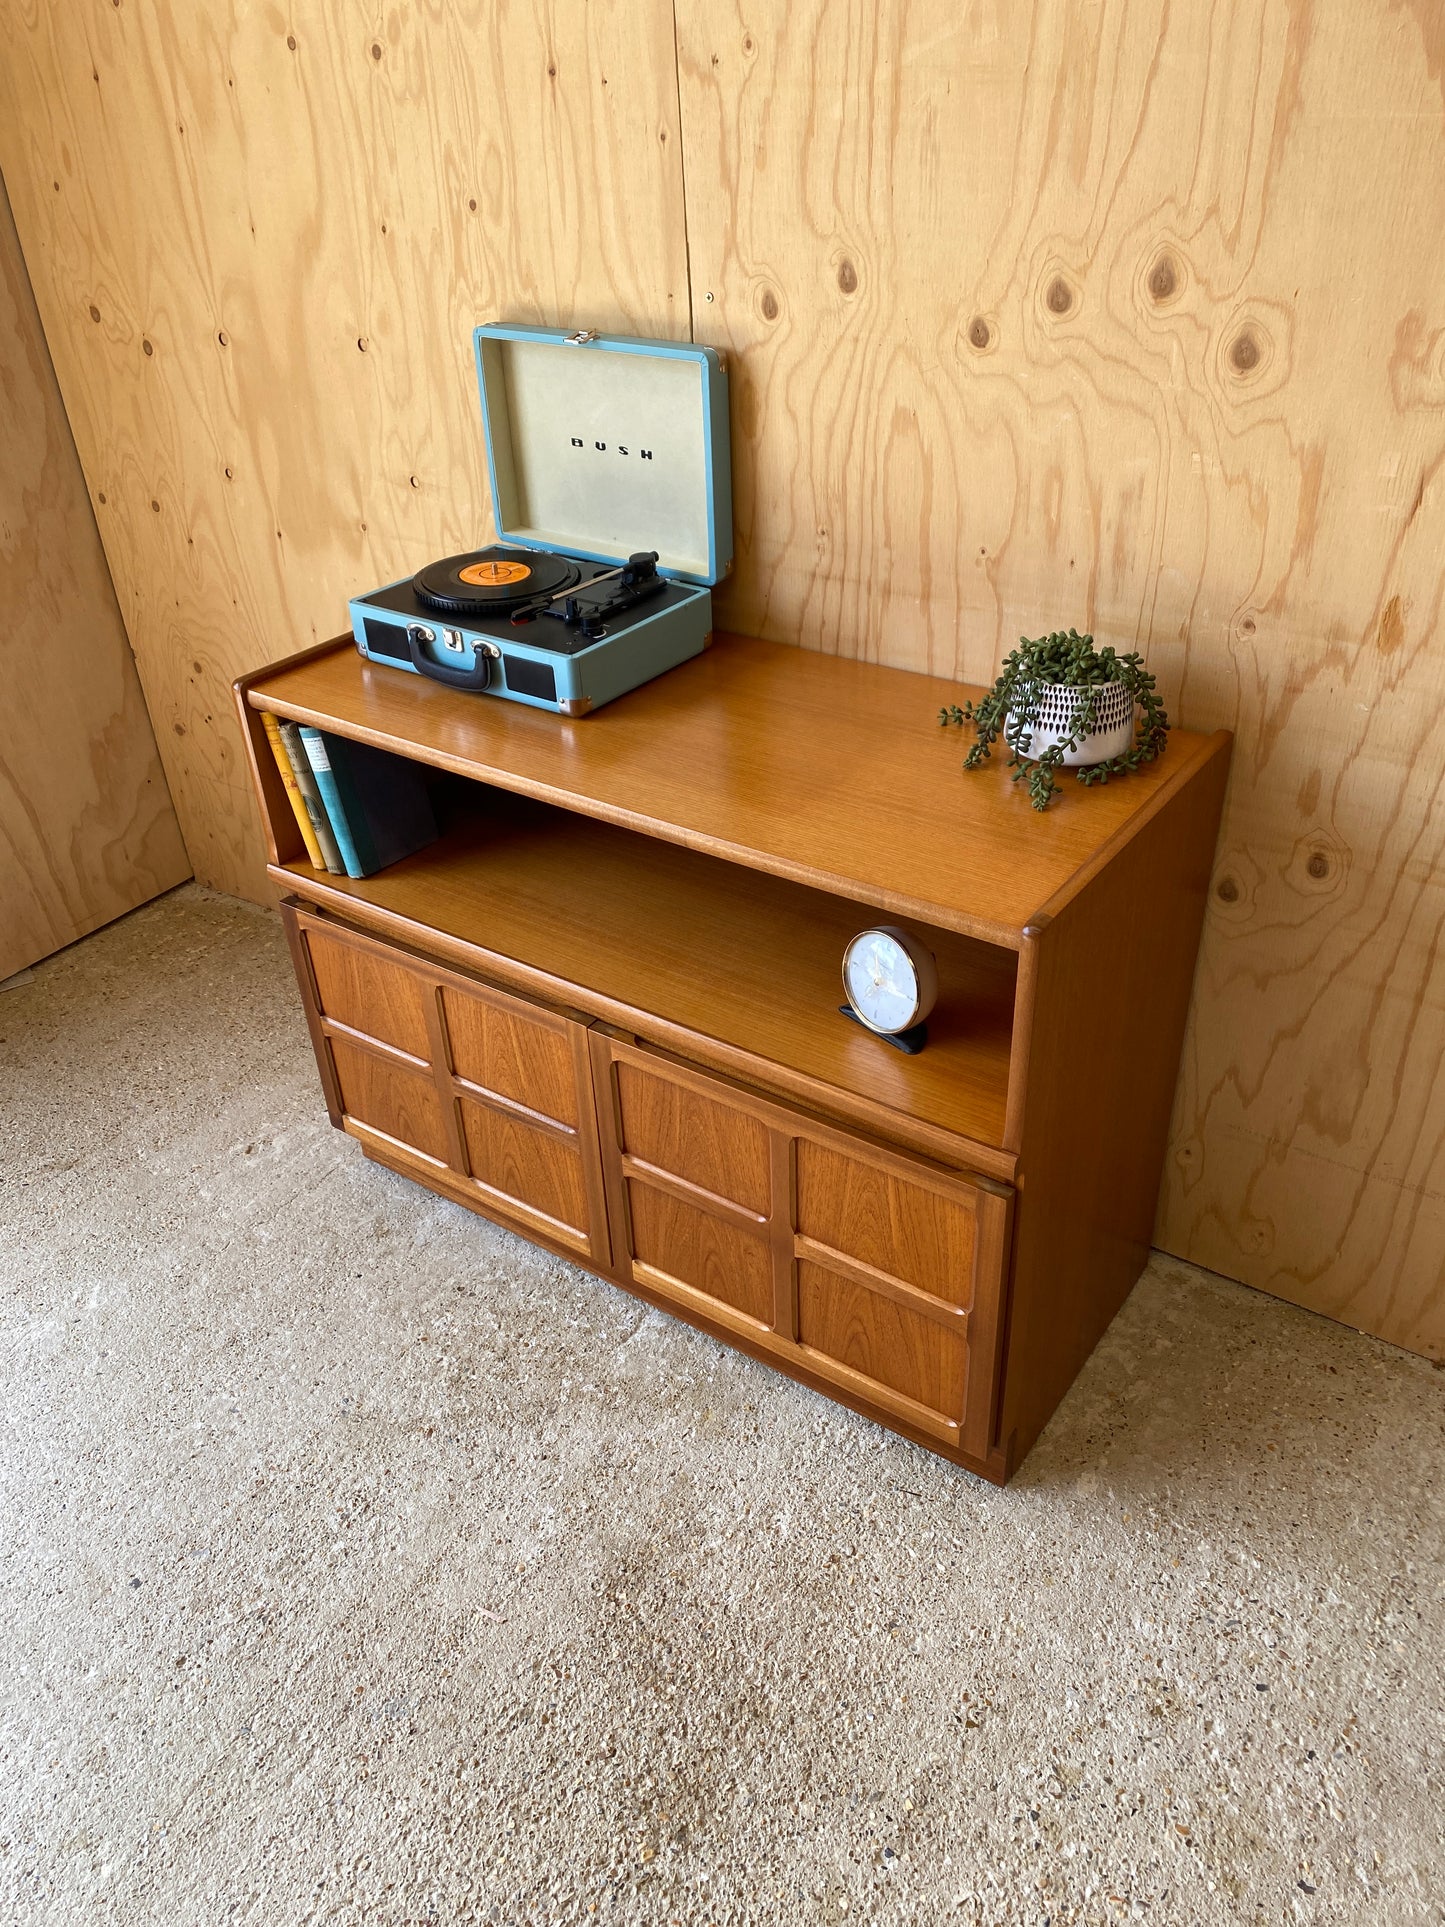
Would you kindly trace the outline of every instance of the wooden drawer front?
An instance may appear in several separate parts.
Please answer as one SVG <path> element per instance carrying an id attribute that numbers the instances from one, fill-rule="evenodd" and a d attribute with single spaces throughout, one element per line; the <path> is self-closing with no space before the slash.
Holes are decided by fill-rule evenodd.
<path id="1" fill-rule="evenodd" d="M 603 1160 L 617 1269 L 759 1342 L 778 1358 L 983 1460 L 992 1449 L 1011 1197 L 1006 1187 L 937 1168 L 796 1113 L 712 1075 L 594 1027 L 591 1037 Z"/>
<path id="2" fill-rule="evenodd" d="M 375 950 L 361 947 L 322 925 L 307 923 L 304 939 L 315 981 L 318 1006 L 323 1016 L 349 1029 L 392 1046 L 425 1063 L 431 1062 L 432 1044 L 427 1005 L 429 993 L 427 985 L 415 972 Z"/>
<path id="3" fill-rule="evenodd" d="M 333 1120 L 365 1139 L 375 1132 L 453 1174 L 487 1214 L 505 1217 L 522 1231 L 552 1239 L 594 1264 L 608 1266 L 610 1251 L 584 1025 L 344 926 L 282 905 Z"/>
<path id="4" fill-rule="evenodd" d="M 329 1040 L 343 1111 L 348 1118 L 412 1149 L 441 1167 L 448 1163 L 449 1146 L 442 1098 L 429 1068 L 417 1068 L 365 1048 L 338 1034 Z"/>

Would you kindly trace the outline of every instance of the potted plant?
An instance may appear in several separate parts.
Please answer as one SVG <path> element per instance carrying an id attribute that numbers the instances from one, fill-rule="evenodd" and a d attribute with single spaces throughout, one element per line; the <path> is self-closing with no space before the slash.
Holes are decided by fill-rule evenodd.
<path id="1" fill-rule="evenodd" d="M 993 687 L 977 702 L 940 709 L 939 724 L 972 725 L 976 738 L 964 761 L 966 770 L 981 766 L 1001 734 L 1011 753 L 1014 781 L 1025 780 L 1035 810 L 1046 810 L 1059 788 L 1056 778 L 1060 767 L 1073 767 L 1080 783 L 1100 784 L 1156 758 L 1164 748 L 1170 726 L 1152 677 L 1137 654 L 1118 655 L 1111 645 L 1096 651 L 1093 638 L 1071 629 L 1031 640 L 1025 637 L 1007 658 Z"/>

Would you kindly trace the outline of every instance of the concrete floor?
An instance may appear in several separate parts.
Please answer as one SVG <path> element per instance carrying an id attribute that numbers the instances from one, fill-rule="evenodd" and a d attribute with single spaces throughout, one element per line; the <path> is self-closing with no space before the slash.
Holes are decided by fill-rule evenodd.
<path id="1" fill-rule="evenodd" d="M 581 1922 L 1389 1922 L 1444 1921 L 1445 1376 L 1417 1359 L 1175 1262 L 1157 1259 L 1012 1487 L 997 1492 L 371 1164 L 326 1122 L 277 924 L 267 914 L 186 888 L 60 955 L 0 999 L 0 1329 L 6 1385 L 0 1463 L 0 1920 L 7 1922 Z"/>

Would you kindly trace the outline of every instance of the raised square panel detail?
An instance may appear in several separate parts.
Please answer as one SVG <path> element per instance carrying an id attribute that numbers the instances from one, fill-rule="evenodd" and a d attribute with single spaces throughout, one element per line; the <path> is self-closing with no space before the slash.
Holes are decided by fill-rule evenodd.
<path id="1" fill-rule="evenodd" d="M 367 1125 L 443 1164 L 447 1163 L 448 1147 L 441 1096 L 429 1071 L 408 1067 L 350 1043 L 344 1037 L 332 1036 L 331 1049 L 345 1111 L 352 1120 Z"/>
<path id="2" fill-rule="evenodd" d="M 768 1132 L 757 1118 L 732 1105 L 708 1098 L 677 1082 L 623 1061 L 616 1068 L 623 1151 L 765 1218 L 769 1214 L 771 1194 Z"/>
<path id="3" fill-rule="evenodd" d="M 970 1194 L 962 1185 L 956 1199 L 923 1183 L 914 1183 L 864 1156 L 851 1156 L 804 1137 L 797 1145 L 797 1228 L 803 1235 L 951 1303 L 970 1303 L 976 1222 Z"/>
<path id="4" fill-rule="evenodd" d="M 564 1020 L 520 1005 L 506 1009 L 499 1000 L 470 994 L 448 983 L 442 993 L 454 1072 L 461 1078 L 575 1128 L 578 1120 L 575 1061 Z"/>
<path id="5" fill-rule="evenodd" d="M 798 1264 L 799 1339 L 803 1344 L 954 1421 L 961 1419 L 967 1374 L 967 1349 L 962 1337 L 892 1301 L 840 1277 L 823 1266 L 804 1260 Z"/>
<path id="6" fill-rule="evenodd" d="M 638 1180 L 627 1186 L 635 1261 L 708 1295 L 766 1325 L 771 1324 L 773 1307 L 772 1274 L 767 1243 L 742 1227 L 690 1206 Z"/>
<path id="7" fill-rule="evenodd" d="M 577 1141 L 533 1126 L 463 1097 L 460 1101 L 463 1132 L 472 1175 L 493 1190 L 520 1202 L 561 1226 L 585 1244 L 588 1219 L 586 1195 Z"/>
<path id="8" fill-rule="evenodd" d="M 403 964 L 392 962 L 369 948 L 337 937 L 312 924 L 304 932 L 323 1014 L 355 1030 L 388 1043 L 426 1062 L 431 1054 L 426 1000 L 434 993 L 419 976 Z"/>

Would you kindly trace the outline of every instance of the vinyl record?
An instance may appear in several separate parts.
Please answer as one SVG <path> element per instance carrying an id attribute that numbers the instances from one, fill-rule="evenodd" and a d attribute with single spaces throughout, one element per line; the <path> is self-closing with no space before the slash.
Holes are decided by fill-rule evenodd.
<path id="1" fill-rule="evenodd" d="M 513 549 L 497 545 L 483 550 L 442 559 L 423 568 L 413 579 L 414 591 L 424 602 L 442 611 L 464 614 L 497 614 L 537 597 L 547 597 L 574 585 L 581 572 L 565 558 L 545 552 Z"/>

